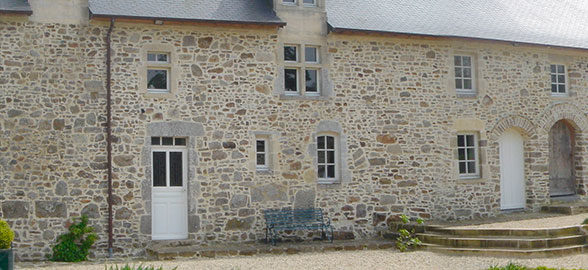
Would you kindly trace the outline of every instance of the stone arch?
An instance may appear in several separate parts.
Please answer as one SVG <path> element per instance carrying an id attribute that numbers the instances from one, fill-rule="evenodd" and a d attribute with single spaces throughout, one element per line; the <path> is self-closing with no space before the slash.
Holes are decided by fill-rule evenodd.
<path id="1" fill-rule="evenodd" d="M 557 122 L 561 120 L 565 120 L 574 128 L 575 132 L 584 132 L 588 130 L 588 120 L 583 112 L 576 105 L 569 103 L 557 103 L 559 104 L 554 104 L 546 108 L 539 119 L 541 119 L 540 126 L 545 132 L 549 132 L 552 126 Z"/>
<path id="2" fill-rule="evenodd" d="M 511 128 L 515 128 L 524 136 L 529 137 L 533 135 L 535 131 L 535 125 L 529 120 L 519 115 L 509 115 L 499 120 L 490 131 L 490 138 L 493 140 L 497 140 L 503 132 Z"/>

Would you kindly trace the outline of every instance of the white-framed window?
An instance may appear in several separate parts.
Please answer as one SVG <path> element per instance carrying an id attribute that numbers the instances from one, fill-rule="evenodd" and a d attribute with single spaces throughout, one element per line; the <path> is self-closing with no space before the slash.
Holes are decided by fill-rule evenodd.
<path id="1" fill-rule="evenodd" d="M 566 67 L 565 65 L 557 64 L 551 64 L 550 66 L 551 84 L 551 91 L 552 95 L 557 96 L 567 95 L 567 85 L 566 80 L 567 82 L 566 73 Z"/>
<path id="2" fill-rule="evenodd" d="M 163 188 L 167 187 L 176 188 L 184 187 L 187 177 L 186 138 L 176 137 L 151 137 L 152 153 L 152 186 L 156 188 Z"/>
<path id="3" fill-rule="evenodd" d="M 320 54 L 320 47 L 311 45 L 303 45 L 285 44 L 283 49 L 284 71 L 284 93 L 287 95 L 320 95 L 321 81 L 320 82 L 322 68 Z"/>
<path id="4" fill-rule="evenodd" d="M 458 159 L 458 167 L 460 178 L 475 178 L 479 177 L 479 167 L 478 148 L 477 135 L 473 133 L 466 133 L 462 134 L 458 134 L 457 137 Z"/>
<path id="5" fill-rule="evenodd" d="M 337 140 L 336 136 L 330 135 L 318 135 L 317 138 L 317 175 L 319 183 L 332 183 L 337 181 L 338 177 L 338 165 Z"/>
<path id="6" fill-rule="evenodd" d="M 170 88 L 171 80 L 171 69 L 170 54 L 162 52 L 147 52 L 147 89 L 149 93 L 170 93 L 171 87 Z"/>
<path id="7" fill-rule="evenodd" d="M 457 93 L 475 93 L 474 69 L 473 58 L 471 55 L 454 55 L 454 65 L 455 87 Z"/>
<path id="8" fill-rule="evenodd" d="M 287 5 L 295 5 L 297 4 L 297 0 L 282 0 L 282 4 Z"/>
<path id="9" fill-rule="evenodd" d="M 303 0 L 304 7 L 305 6 L 316 6 L 316 0 Z"/>
<path id="10" fill-rule="evenodd" d="M 268 170 L 269 168 L 269 155 L 268 151 L 269 146 L 267 138 L 256 138 L 255 150 L 256 156 L 256 169 L 259 170 Z"/>

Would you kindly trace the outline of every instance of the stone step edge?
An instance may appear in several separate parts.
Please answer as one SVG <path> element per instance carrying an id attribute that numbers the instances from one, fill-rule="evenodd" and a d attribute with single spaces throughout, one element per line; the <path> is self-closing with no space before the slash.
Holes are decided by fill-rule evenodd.
<path id="1" fill-rule="evenodd" d="M 394 242 L 379 242 L 377 243 L 353 244 L 330 245 L 322 246 L 302 246 L 298 247 L 294 246 L 273 246 L 266 248 L 254 248 L 232 249 L 229 250 L 225 249 L 215 250 L 217 249 L 204 249 L 196 247 L 192 250 L 170 250 L 171 248 L 163 248 L 159 250 L 145 249 L 150 256 L 160 259 L 171 259 L 181 257 L 186 258 L 203 257 L 210 258 L 232 256 L 247 256 L 267 254 L 292 254 L 314 252 L 346 251 L 359 250 L 366 250 L 389 249 L 395 247 Z M 172 247 L 175 249 L 178 247 Z"/>
<path id="2" fill-rule="evenodd" d="M 480 240 L 491 241 L 540 241 L 561 240 L 584 237 L 588 237 L 587 235 L 580 234 L 556 237 L 534 238 L 511 238 L 511 236 L 485 236 L 477 237 L 465 236 L 442 234 L 420 233 L 416 233 L 417 236 L 422 236 L 435 237 L 448 240 L 453 240 L 476 241 Z M 494 238 L 486 238 L 488 237 L 496 237 Z M 520 235 L 516 237 L 521 237 Z"/>
<path id="3" fill-rule="evenodd" d="M 563 234 L 565 230 L 575 230 L 576 228 L 577 232 L 571 232 L 566 234 L 571 235 L 580 233 L 582 229 L 588 229 L 588 225 L 574 225 L 570 226 L 551 228 L 532 229 L 522 228 L 456 228 L 436 226 L 429 226 L 425 227 L 425 232 L 433 232 L 444 233 L 448 235 L 453 235 L 476 234 L 482 236 L 492 236 L 496 235 L 509 236 L 521 236 L 524 234 L 528 234 L 528 236 L 551 236 L 555 234 Z"/>
<path id="4" fill-rule="evenodd" d="M 528 254 L 546 252 L 554 252 L 570 250 L 581 248 L 586 253 L 588 250 L 588 244 L 580 245 L 571 245 L 567 246 L 550 248 L 530 249 L 515 249 L 493 248 L 461 248 L 449 247 L 433 244 L 423 243 L 421 246 L 429 250 L 442 251 L 452 251 L 461 252 L 459 251 L 468 252 L 499 252 L 521 254 Z"/>

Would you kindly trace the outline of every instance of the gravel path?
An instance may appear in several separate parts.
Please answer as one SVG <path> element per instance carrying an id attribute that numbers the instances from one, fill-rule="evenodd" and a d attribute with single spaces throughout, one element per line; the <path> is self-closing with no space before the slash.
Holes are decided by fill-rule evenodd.
<path id="1" fill-rule="evenodd" d="M 545 218 L 523 220 L 502 222 L 485 224 L 476 225 L 458 226 L 453 226 L 449 228 L 507 228 L 511 229 L 516 228 L 535 228 L 539 229 L 546 228 L 552 228 L 579 225 L 588 217 L 588 213 L 582 213 L 584 214 L 562 216 Z"/>
<path id="2" fill-rule="evenodd" d="M 199 269 L 269 269 L 273 270 L 284 269 L 417 269 L 421 270 L 432 269 L 455 269 L 464 270 L 473 269 L 480 270 L 495 265 L 504 265 L 513 262 L 532 267 L 542 266 L 573 268 L 588 267 L 588 254 L 581 254 L 554 258 L 532 259 L 516 259 L 468 256 L 452 256 L 422 251 L 403 253 L 393 250 L 374 250 L 372 251 L 350 251 L 319 253 L 311 253 L 291 255 L 270 255 L 250 257 L 232 257 L 208 259 L 165 261 L 156 261 L 144 262 L 145 265 L 162 266 L 167 270 L 177 266 L 178 270 Z M 75 269 L 94 270 L 105 270 L 104 264 L 71 264 L 58 266 L 22 268 L 17 269 L 42 269 L 71 270 Z"/>

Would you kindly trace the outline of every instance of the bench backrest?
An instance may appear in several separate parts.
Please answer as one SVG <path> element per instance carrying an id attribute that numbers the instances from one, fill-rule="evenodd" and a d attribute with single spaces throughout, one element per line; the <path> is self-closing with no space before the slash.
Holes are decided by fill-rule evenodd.
<path id="1" fill-rule="evenodd" d="M 264 211 L 264 216 L 268 225 L 271 225 L 275 227 L 289 227 L 306 226 L 314 224 L 323 224 L 323 216 L 322 209 L 318 208 L 308 208 L 306 209 L 272 209 Z"/>

